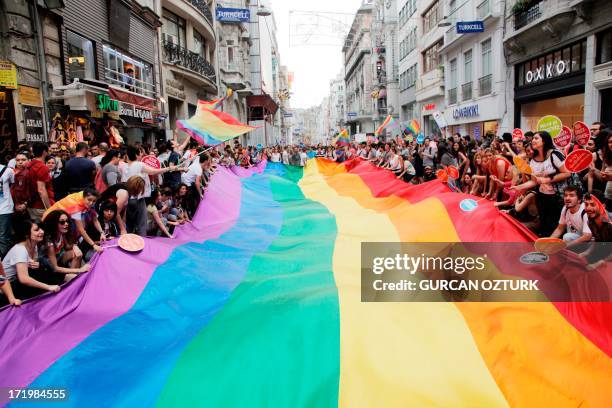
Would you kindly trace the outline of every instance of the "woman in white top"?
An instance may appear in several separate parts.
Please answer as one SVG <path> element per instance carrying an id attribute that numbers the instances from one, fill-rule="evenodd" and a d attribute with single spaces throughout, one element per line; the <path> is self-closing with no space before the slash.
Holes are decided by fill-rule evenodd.
<path id="1" fill-rule="evenodd" d="M 540 236 L 546 237 L 550 236 L 557 226 L 563 203 L 561 196 L 566 185 L 566 179 L 570 177 L 571 173 L 567 170 L 564 164 L 565 158 L 562 153 L 555 149 L 551 136 L 547 131 L 536 132 L 532 140 L 533 156 L 529 164 L 532 170 L 531 181 L 510 188 L 525 191 L 535 187 L 537 188 L 536 195 L 536 202 L 540 223 Z"/>
<path id="2" fill-rule="evenodd" d="M 15 296 L 18 298 L 23 298 L 30 297 L 35 294 L 35 289 L 53 292 L 60 292 L 60 286 L 56 284 L 48 284 L 41 281 L 42 270 L 38 258 L 38 245 L 44 240 L 44 231 L 40 224 L 25 220 L 20 223 L 20 228 L 17 228 L 15 237 L 18 242 L 9 251 L 2 261 L 2 266 L 7 279 L 11 282 Z"/>
<path id="3" fill-rule="evenodd" d="M 403 158 L 403 164 L 404 162 L 403 170 L 397 176 L 398 179 L 402 179 L 406 182 L 408 183 L 414 178 L 416 174 L 416 170 L 410 160 L 408 155 L 404 155 Z"/>
<path id="4" fill-rule="evenodd" d="M 272 152 L 271 157 L 271 162 L 278 163 L 281 161 L 281 155 L 277 147 L 275 147 Z"/>
<path id="5" fill-rule="evenodd" d="M 391 156 L 387 164 L 383 166 L 383 168 L 387 168 L 396 174 L 396 176 L 400 175 L 403 171 L 404 163 L 403 165 L 403 160 L 399 154 L 398 154 L 396 146 L 391 149 Z"/>

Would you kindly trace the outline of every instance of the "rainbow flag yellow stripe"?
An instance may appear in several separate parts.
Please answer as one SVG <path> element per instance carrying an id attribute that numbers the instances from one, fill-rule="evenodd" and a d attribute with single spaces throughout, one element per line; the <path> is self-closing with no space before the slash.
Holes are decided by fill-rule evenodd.
<path id="1" fill-rule="evenodd" d="M 612 302 L 505 302 L 487 303 L 449 302 L 412 302 L 366 303 L 361 301 L 361 242 L 516 242 L 531 246 L 532 234 L 484 200 L 475 211 L 462 211 L 459 204 L 467 195 L 452 192 L 438 180 L 415 186 L 397 180 L 394 174 L 357 158 L 340 164 L 321 159 L 311 159 L 304 168 L 264 162 L 251 169 L 218 169 L 212 178 L 203 201 L 191 224 L 178 227 L 175 240 L 149 238 L 142 253 L 132 254 L 111 247 L 95 257 L 92 269 L 55 293 L 0 311 L 0 344 L 9 344 L 0 355 L 0 388 L 47 388 L 61 386 L 69 390 L 70 406 L 247 407 L 609 407 L 612 398 Z M 489 253 L 493 262 L 491 277 L 502 273 L 497 257 L 515 259 L 504 246 L 502 254 Z M 583 277 L 612 287 L 611 278 L 597 270 Z M 10 402 L 0 393 L 0 405 Z"/>

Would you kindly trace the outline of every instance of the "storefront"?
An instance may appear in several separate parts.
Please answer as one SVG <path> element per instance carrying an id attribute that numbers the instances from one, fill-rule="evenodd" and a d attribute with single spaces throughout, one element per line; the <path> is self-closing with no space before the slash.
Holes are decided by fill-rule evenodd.
<path id="1" fill-rule="evenodd" d="M 524 130 L 534 130 L 540 117 L 547 115 L 557 115 L 564 124 L 571 124 L 579 120 L 584 120 L 585 86 L 585 77 L 587 42 L 585 38 L 515 65 L 515 110 L 514 125 Z"/>
<path id="2" fill-rule="evenodd" d="M 442 135 L 441 127 L 438 124 L 434 117 L 440 106 L 444 104 L 438 104 L 431 102 L 421 102 L 422 107 L 421 118 L 422 129 L 421 132 L 427 137 L 441 137 Z"/>
<path id="3" fill-rule="evenodd" d="M 463 136 L 468 135 L 477 140 L 481 140 L 483 136 L 489 134 L 498 135 L 500 122 L 499 115 L 499 111 L 494 100 L 461 105 L 446 110 L 445 114 L 448 124 L 448 134 L 451 135 L 458 133 Z"/>
<path id="4" fill-rule="evenodd" d="M 99 81 L 81 80 L 82 81 L 58 88 L 55 91 L 63 93 L 55 98 L 63 101 L 62 109 L 52 115 L 51 140 L 73 144 L 80 140 L 108 142 L 108 126 L 115 126 L 126 143 L 140 142 L 153 144 L 161 134 L 159 128 L 160 116 L 155 99 L 149 98 L 111 86 Z"/>

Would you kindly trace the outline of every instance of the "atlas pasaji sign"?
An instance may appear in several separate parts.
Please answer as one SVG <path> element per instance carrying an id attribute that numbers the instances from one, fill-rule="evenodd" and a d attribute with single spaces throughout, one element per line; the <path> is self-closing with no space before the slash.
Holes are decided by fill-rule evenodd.
<path id="1" fill-rule="evenodd" d="M 249 22 L 250 20 L 250 9 L 228 8 L 216 7 L 216 17 L 217 21 L 224 22 L 234 22 L 232 23 Z"/>
<path id="2" fill-rule="evenodd" d="M 457 22 L 456 27 L 457 33 L 463 34 L 464 33 L 477 33 L 484 32 L 484 21 L 466 21 L 464 22 Z"/>

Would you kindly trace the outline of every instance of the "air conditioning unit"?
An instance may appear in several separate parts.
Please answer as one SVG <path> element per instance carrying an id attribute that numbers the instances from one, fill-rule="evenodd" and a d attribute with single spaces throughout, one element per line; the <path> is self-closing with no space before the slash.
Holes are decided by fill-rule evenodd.
<path id="1" fill-rule="evenodd" d="M 177 37 L 167 33 L 162 33 L 162 37 L 163 41 L 169 43 L 174 44 L 178 44 L 178 39 Z"/>

